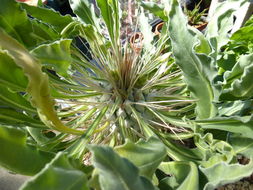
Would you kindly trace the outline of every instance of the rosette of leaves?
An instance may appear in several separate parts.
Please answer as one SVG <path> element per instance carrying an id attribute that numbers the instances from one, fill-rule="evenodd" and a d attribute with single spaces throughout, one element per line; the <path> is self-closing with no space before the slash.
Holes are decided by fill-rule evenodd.
<path id="1" fill-rule="evenodd" d="M 31 143 L 49 151 L 66 150 L 76 157 L 82 159 L 88 143 L 103 144 L 108 144 L 112 146 L 123 144 L 127 138 L 135 142 L 141 138 L 146 138 L 155 134 L 165 141 L 165 132 L 177 139 L 177 133 L 185 132 L 184 123 L 179 120 L 183 113 L 190 114 L 193 109 L 192 104 L 193 100 L 187 97 L 185 86 L 181 79 L 181 72 L 175 64 L 169 49 L 167 32 L 163 33 L 159 40 L 153 38 L 153 34 L 143 11 L 140 11 L 138 25 L 144 37 L 142 51 L 138 53 L 131 49 L 128 43 L 128 39 L 121 39 L 121 9 L 118 1 L 108 1 L 98 0 L 96 6 L 88 1 L 71 0 L 70 4 L 77 18 L 73 18 L 69 16 L 62 16 L 51 10 L 40 7 L 34 7 L 5 0 L 0 10 L 1 18 L 0 26 L 1 62 L 1 124 L 18 127 L 23 127 L 31 137 Z M 82 52 L 71 39 L 78 35 L 81 42 L 83 38 L 89 43 L 82 46 L 89 46 L 89 54 Z M 95 11 L 95 7 L 100 11 Z"/>
<path id="2" fill-rule="evenodd" d="M 166 10 L 160 11 L 161 6 L 153 6 L 168 22 L 168 26 L 163 29 L 160 40 L 153 38 L 143 13 L 140 14 L 139 27 L 144 37 L 142 50 L 139 54 L 130 49 L 127 42 L 123 43 L 120 37 L 120 14 L 118 1 L 97 1 L 100 17 L 94 11 L 94 5 L 86 1 L 71 1 L 72 8 L 78 17 L 62 16 L 51 10 L 19 4 L 13 1 L 2 0 L 0 10 L 0 43 L 1 47 L 0 66 L 1 92 L 0 90 L 1 112 L 0 143 L 1 147 L 0 164 L 10 170 L 27 175 L 36 175 L 21 188 L 25 190 L 41 188 L 46 189 L 103 189 L 107 190 L 130 189 L 213 189 L 221 185 L 249 176 L 253 170 L 252 161 L 242 167 L 235 158 L 238 154 L 252 158 L 252 138 L 251 93 L 239 98 L 234 95 L 238 82 L 246 82 L 241 91 L 252 88 L 249 81 L 252 55 L 243 55 L 238 61 L 233 69 L 227 69 L 224 75 L 218 72 L 220 66 L 218 62 L 222 47 L 230 40 L 228 33 L 233 25 L 233 11 L 244 2 L 231 0 L 221 3 L 204 34 L 188 26 L 184 14 L 176 0 L 165 3 Z M 85 55 L 77 49 L 71 39 L 77 34 L 86 39 L 90 45 L 91 55 Z M 194 148 L 183 147 L 173 142 L 171 138 L 189 138 L 194 136 Z M 90 150 L 93 154 L 93 167 L 83 165 L 83 155 Z M 119 155 L 115 154 L 111 148 L 86 145 L 90 143 L 108 144 L 112 146 L 124 144 L 114 149 Z M 183 134 L 181 126 L 191 127 L 195 133 Z M 146 138 L 155 134 L 164 142 L 153 138 L 135 143 L 140 138 Z M 173 60 L 170 56 L 170 51 L 167 29 L 172 43 Z M 168 154 L 173 162 L 164 159 Z M 91 155 L 86 154 L 86 162 Z M 124 142 L 126 137 L 132 140 Z M 77 162 L 72 158 L 79 158 Z M 184 78 L 182 82 L 181 71 Z M 223 175 L 225 170 L 228 175 Z M 183 122 L 181 116 L 185 116 Z"/>

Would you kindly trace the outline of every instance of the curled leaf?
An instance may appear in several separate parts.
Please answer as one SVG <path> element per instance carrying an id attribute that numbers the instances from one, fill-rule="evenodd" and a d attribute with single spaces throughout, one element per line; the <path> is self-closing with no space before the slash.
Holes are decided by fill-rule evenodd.
<path id="1" fill-rule="evenodd" d="M 15 40 L 1 30 L 0 31 L 0 43 L 3 49 L 7 50 L 10 55 L 17 65 L 23 69 L 23 71 L 28 78 L 29 84 L 28 82 L 27 91 L 31 96 L 31 101 L 32 105 L 36 107 L 40 117 L 43 122 L 49 127 L 62 132 L 76 134 L 78 135 L 83 133 L 77 130 L 71 129 L 67 127 L 61 122 L 56 113 L 54 109 L 54 102 L 50 95 L 50 91 L 48 77 L 45 73 L 42 72 L 40 63 L 20 44 Z"/>

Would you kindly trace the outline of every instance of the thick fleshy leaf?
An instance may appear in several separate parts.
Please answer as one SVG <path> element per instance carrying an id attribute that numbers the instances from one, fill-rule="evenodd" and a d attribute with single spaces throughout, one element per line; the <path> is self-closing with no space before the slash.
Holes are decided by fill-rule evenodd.
<path id="1" fill-rule="evenodd" d="M 202 159 L 202 153 L 196 148 L 191 149 L 186 147 L 182 145 L 179 145 L 175 143 L 171 140 L 168 139 L 164 141 L 164 143 L 167 147 L 167 153 L 173 160 L 178 161 L 191 161 L 196 162 L 196 163 L 201 161 Z"/>
<path id="2" fill-rule="evenodd" d="M 239 60 L 235 65 L 231 71 L 228 71 L 224 73 L 225 82 L 223 91 L 220 97 L 221 100 L 230 100 L 247 99 L 252 97 L 253 95 L 253 85 L 252 81 L 253 73 L 253 66 L 252 62 L 253 58 L 253 54 L 248 54 L 250 55 L 245 55 L 241 56 Z"/>
<path id="3" fill-rule="evenodd" d="M 246 115 L 251 112 L 253 108 L 252 109 L 253 100 L 245 100 L 243 101 L 240 100 L 236 101 L 231 101 L 224 103 L 221 104 L 218 109 L 219 109 L 218 115 L 221 116 L 241 116 Z"/>
<path id="4" fill-rule="evenodd" d="M 23 69 L 18 66 L 17 66 L 14 60 L 7 51 L 4 51 L 0 50 L 0 85 L 11 88 L 13 90 L 25 91 L 26 87 L 28 83 L 27 77 L 24 74 L 22 70 Z"/>
<path id="5" fill-rule="evenodd" d="M 14 1 L 16 0 L 1 0 L 0 17 L 0 27 L 4 29 L 7 33 L 17 40 L 23 45 L 28 48 L 33 48 L 37 45 L 49 40 L 60 39 L 60 32 L 66 28 L 72 32 L 73 29 L 76 23 L 71 16 L 62 16 L 58 13 L 52 10 L 40 7 L 30 6 L 26 4 L 21 4 Z M 28 14 L 32 16 L 32 20 L 28 15 Z M 69 29 L 72 27 L 72 30 Z"/>
<path id="6" fill-rule="evenodd" d="M 40 22 L 42 21 L 35 19 L 30 20 L 31 24 L 32 22 L 33 32 L 34 32 L 33 35 L 42 40 L 41 41 L 41 42 L 36 45 L 41 45 L 41 44 L 49 41 L 53 41 L 60 38 L 61 35 L 52 27 L 46 23 Z M 35 46 L 32 48 L 36 47 L 38 46 Z"/>
<path id="7" fill-rule="evenodd" d="M 143 1 L 137 0 L 140 1 L 140 5 L 145 9 L 148 10 L 155 15 L 159 17 L 164 21 L 166 21 L 169 19 L 165 16 L 164 11 L 164 6 L 160 4 L 158 4 L 154 2 Z"/>
<path id="8" fill-rule="evenodd" d="M 198 150 L 202 152 L 203 156 L 202 158 L 201 165 L 206 167 L 210 167 L 217 163 L 225 161 L 228 163 L 229 163 L 234 160 L 235 154 L 235 153 L 231 145 L 224 141 L 220 140 L 214 139 L 212 134 L 211 133 L 207 133 L 202 135 L 199 133 L 195 135 L 194 142 L 196 146 L 197 146 Z"/>
<path id="9" fill-rule="evenodd" d="M 54 159 L 49 163 L 36 175 L 25 183 L 20 189 L 23 190 L 46 190 L 44 189 L 51 190 L 89 190 L 87 183 L 87 178 L 85 173 L 80 170 L 76 168 L 75 164 L 77 164 L 78 163 L 73 164 L 74 160 L 70 160 L 67 156 L 67 155 L 60 152 L 56 155 Z"/>
<path id="10" fill-rule="evenodd" d="M 229 41 L 229 30 L 230 32 L 233 26 L 234 22 L 234 20 L 233 15 L 237 9 L 238 10 L 242 5 L 242 3 L 246 2 L 245 0 L 241 0 L 237 1 L 233 0 L 230 0 L 219 3 L 215 11 L 215 14 L 211 16 L 210 20 L 207 27 L 206 34 L 207 38 L 211 39 L 212 38 L 216 38 L 216 40 L 217 44 L 213 47 L 218 51 L 224 45 Z"/>
<path id="11" fill-rule="evenodd" d="M 57 12 L 52 9 L 40 7 L 32 6 L 26 4 L 22 4 L 22 8 L 24 8 L 27 12 L 29 14 L 33 17 L 38 19 L 45 23 L 49 24 L 56 30 L 60 33 L 63 29 L 73 21 L 72 17 L 70 15 L 66 15 L 64 16 Z"/>
<path id="12" fill-rule="evenodd" d="M 16 64 L 22 68 L 24 73 L 28 78 L 29 82 L 27 87 L 27 91 L 31 96 L 31 102 L 37 109 L 41 119 L 47 126 L 66 133 L 81 134 L 83 132 L 76 130 L 67 127 L 61 122 L 56 113 L 54 109 L 54 102 L 50 95 L 50 91 L 48 77 L 45 73 L 42 72 L 40 63 L 20 44 L 15 40 L 5 33 L 4 31 L 0 30 L 0 43 L 3 49 L 6 49 L 12 57 Z"/>
<path id="13" fill-rule="evenodd" d="M 215 117 L 211 119 L 201 120 L 196 120 L 196 123 L 200 125 L 202 128 L 207 129 L 216 129 L 240 134 L 244 137 L 253 138 L 253 127 L 252 129 L 253 121 L 252 116 L 242 116 L 244 117 L 236 116 L 233 116 L 229 117 Z"/>
<path id="14" fill-rule="evenodd" d="M 196 116 L 201 119 L 213 117 L 216 114 L 217 110 L 213 103 L 215 99 L 215 90 L 212 84 L 212 82 L 217 73 L 215 66 L 212 60 L 208 55 L 211 51 L 209 46 L 207 42 L 202 34 L 196 30 L 192 29 L 188 29 L 187 24 L 187 20 L 180 7 L 177 0 L 172 0 L 171 8 L 169 14 L 169 21 L 168 25 L 174 54 L 176 62 L 182 70 L 186 82 L 191 93 L 193 98 L 197 99 Z"/>
<path id="15" fill-rule="evenodd" d="M 19 3 L 18 3 L 14 0 L 1 0 L 0 13 L 0 28 L 2 28 L 10 35 L 27 47 L 31 47 L 35 45 L 37 43 L 38 39 L 39 38 L 34 37 L 33 33 L 32 24 L 31 24 L 25 11 L 21 9 L 21 7 Z"/>
<path id="16" fill-rule="evenodd" d="M 145 141 L 141 140 L 136 143 L 130 142 L 129 140 L 123 145 L 115 148 L 115 151 L 121 156 L 126 158 L 132 162 L 139 168 L 140 172 L 140 174 L 151 179 L 155 171 L 161 162 L 162 162 L 166 155 L 166 150 L 164 144 L 159 140 L 153 137 L 152 137 Z"/>
<path id="17" fill-rule="evenodd" d="M 102 190 L 153 190 L 155 189 L 151 182 L 147 178 L 140 176 L 138 168 L 134 165 L 128 160 L 124 158 L 122 158 L 114 152 L 110 147 L 93 146 L 89 148 L 93 154 L 93 162 L 94 166 L 98 169 L 100 186 Z"/>
<path id="18" fill-rule="evenodd" d="M 216 188 L 225 184 L 236 182 L 245 177 L 247 177 L 251 175 L 253 171 L 253 161 L 251 160 L 249 164 L 245 165 L 235 164 L 229 164 L 225 162 L 218 163 L 211 167 L 207 168 L 205 168 L 201 166 L 199 166 L 199 168 L 203 173 L 207 179 L 208 183 L 205 185 L 204 190 L 212 190 Z"/>
<path id="19" fill-rule="evenodd" d="M 165 162 L 160 165 L 159 168 L 162 171 L 167 175 L 172 176 L 163 178 L 160 182 L 159 187 L 162 190 L 168 190 L 166 189 L 173 190 L 198 190 L 199 188 L 199 178 L 198 169 L 196 165 L 192 162 L 183 162 L 178 161 L 174 162 Z"/>
<path id="20" fill-rule="evenodd" d="M 237 42 L 252 42 L 253 40 L 253 36 L 251 35 L 253 31 L 253 17 L 251 17 L 245 24 L 245 26 L 241 28 L 232 35 L 230 39 L 236 43 Z"/>
<path id="21" fill-rule="evenodd" d="M 231 137 L 229 139 L 230 144 L 233 146 L 234 150 L 236 153 L 244 156 L 248 158 L 252 158 L 253 156 L 253 139 L 249 138 L 246 138 L 239 135 L 231 135 Z"/>
<path id="22" fill-rule="evenodd" d="M 52 43 L 48 44 L 44 44 L 33 49 L 31 53 L 37 58 L 41 61 L 42 66 L 44 66 L 50 68 L 52 67 L 56 72 L 65 77 L 67 77 L 67 71 L 69 67 L 71 62 L 71 58 L 70 49 L 72 40 L 68 39 L 61 39 L 63 40 L 56 41 Z"/>
<path id="23" fill-rule="evenodd" d="M 41 151 L 37 149 L 33 146 L 29 145 L 26 144 L 26 134 L 22 131 L 18 129 L 9 127 L 1 126 L 0 127 L 0 145 L 1 149 L 0 160 L 0 165 L 14 172 L 15 172 L 26 175 L 34 175 L 40 171 L 44 166 L 47 163 L 54 157 L 54 154 L 47 152 Z"/>

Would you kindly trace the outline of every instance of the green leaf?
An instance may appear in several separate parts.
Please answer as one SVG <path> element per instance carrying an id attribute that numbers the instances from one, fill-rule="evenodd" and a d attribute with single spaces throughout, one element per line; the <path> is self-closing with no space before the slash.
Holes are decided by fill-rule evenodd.
<path id="1" fill-rule="evenodd" d="M 224 52 L 221 56 L 221 57 L 218 61 L 217 59 L 217 64 L 220 68 L 220 70 L 223 69 L 223 71 L 221 72 L 231 70 L 236 63 L 237 62 L 236 58 L 236 54 L 235 56 L 234 52 Z"/>
<path id="2" fill-rule="evenodd" d="M 230 144 L 233 146 L 234 150 L 236 153 L 244 156 L 248 158 L 249 158 L 253 157 L 253 139 L 249 138 L 241 137 L 243 136 L 239 135 L 233 134 L 235 135 L 231 135 L 229 139 Z"/>
<path id="3" fill-rule="evenodd" d="M 60 34 L 56 32 L 56 31 L 53 27 L 46 23 L 40 22 L 42 21 L 35 19 L 30 20 L 31 24 L 32 22 L 33 31 L 33 35 L 37 38 L 41 40 L 41 42 L 36 45 L 39 45 L 48 41 L 52 41 L 60 38 Z"/>
<path id="4" fill-rule="evenodd" d="M 26 87 L 28 83 L 27 77 L 24 74 L 22 70 L 19 66 L 17 66 L 13 59 L 7 51 L 0 50 L 0 85 L 11 88 L 12 90 L 16 90 L 25 91 Z"/>
<path id="5" fill-rule="evenodd" d="M 82 158 L 82 157 L 86 151 L 87 145 L 91 138 L 101 121 L 104 117 L 108 109 L 108 106 L 106 106 L 97 112 L 98 115 L 97 116 L 88 127 L 85 132 L 72 146 L 67 149 L 67 152 L 73 157 L 78 158 Z M 84 116 L 84 118 L 88 118 L 98 109 L 94 108 L 88 112 L 87 115 Z M 108 120 L 105 124 L 106 125 L 108 124 Z"/>
<path id="6" fill-rule="evenodd" d="M 141 6 L 145 9 L 149 11 L 155 15 L 161 18 L 163 21 L 167 21 L 168 19 L 165 15 L 164 11 L 164 7 L 163 5 L 152 2 L 141 1 L 137 0 L 139 1 Z"/>
<path id="7" fill-rule="evenodd" d="M 92 49 L 93 49 L 92 53 L 93 55 L 98 57 L 102 56 L 106 57 L 108 53 L 108 48 L 106 40 L 104 36 L 95 29 L 93 25 L 84 25 L 86 26 L 82 26 L 80 30 L 81 32 L 81 34 L 80 35 L 85 38 L 88 42 L 91 48 Z"/>
<path id="8" fill-rule="evenodd" d="M 201 120 L 196 120 L 195 122 L 205 129 L 214 129 L 226 131 L 240 134 L 244 137 L 253 138 L 253 127 L 252 129 L 253 121 L 252 116 L 242 116 L 244 117 L 236 116 L 232 116 L 230 117 L 215 117 L 211 119 Z"/>
<path id="9" fill-rule="evenodd" d="M 94 166 L 98 169 L 99 175 L 99 179 L 100 185 L 102 190 L 153 190 L 155 189 L 151 182 L 147 178 L 139 176 L 139 171 L 137 167 L 133 165 L 130 161 L 117 155 L 112 149 L 108 147 L 97 146 L 93 146 L 89 148 L 93 154 L 93 162 Z"/>
<path id="10" fill-rule="evenodd" d="M 192 161 L 197 163 L 198 162 L 201 160 L 202 160 L 202 153 L 196 148 L 191 149 L 181 145 L 179 145 L 171 140 L 167 139 L 164 142 L 164 143 L 167 147 L 167 153 L 173 160 L 178 161 Z"/>
<path id="11" fill-rule="evenodd" d="M 73 11 L 77 16 L 80 21 L 87 25 L 91 25 L 95 27 L 97 31 L 99 31 L 101 30 L 99 24 L 99 20 L 95 13 L 94 5 L 88 0 L 69 0 L 69 1 L 71 8 Z"/>
<path id="12" fill-rule="evenodd" d="M 253 161 L 251 160 L 249 164 L 245 165 L 235 164 L 227 164 L 226 162 L 222 162 L 215 165 L 211 167 L 207 168 L 205 168 L 201 166 L 199 166 L 199 168 L 203 173 L 207 179 L 208 181 L 209 182 L 205 185 L 204 190 L 212 190 L 216 188 L 225 184 L 236 182 L 245 177 L 247 177 L 251 175 L 253 171 Z"/>
<path id="13" fill-rule="evenodd" d="M 201 151 L 203 155 L 201 163 L 202 166 L 208 167 L 212 166 L 217 163 L 225 161 L 225 162 L 229 163 L 234 160 L 235 154 L 235 153 L 231 145 L 224 141 L 220 140 L 214 139 L 212 134 L 210 133 L 203 134 L 197 133 L 194 139 L 195 144 L 200 151 Z"/>
<path id="14" fill-rule="evenodd" d="M 49 140 L 53 140 L 51 139 L 46 137 L 45 133 L 44 135 L 45 130 L 39 129 L 38 128 L 26 127 L 26 129 L 29 134 L 33 139 L 35 142 L 36 140 L 36 144 L 37 142 L 39 146 L 42 145 L 42 146 L 47 143 L 51 141 Z M 51 133 L 55 134 L 52 132 L 51 132 Z M 44 148 L 43 150 L 45 150 Z"/>
<path id="15" fill-rule="evenodd" d="M 35 37 L 32 25 L 26 13 L 21 7 L 19 3 L 18 3 L 14 0 L 1 0 L 0 15 L 0 28 L 2 28 L 10 35 L 27 47 L 32 47 L 38 43 L 40 41 L 39 38 Z"/>
<path id="16" fill-rule="evenodd" d="M 242 0 L 238 1 L 230 0 L 223 2 L 219 3 L 216 9 L 214 14 L 211 18 L 208 24 L 206 32 L 206 35 L 211 41 L 212 42 L 211 38 L 216 38 L 217 43 L 214 47 L 216 51 L 220 51 L 218 50 L 229 41 L 229 32 L 232 28 L 234 24 L 233 15 L 237 9 L 238 10 L 241 6 Z"/>
<path id="17" fill-rule="evenodd" d="M 50 95 L 50 91 L 48 77 L 45 73 L 42 72 L 40 63 L 19 43 L 4 32 L 0 29 L 0 43 L 3 49 L 6 49 L 12 57 L 16 64 L 22 68 L 24 73 L 28 78 L 29 84 L 28 82 L 27 91 L 31 96 L 31 101 L 32 105 L 36 107 L 41 119 L 47 126 L 62 132 L 69 133 L 78 134 L 82 134 L 82 132 L 77 130 L 66 127 L 60 120 L 57 115 L 54 109 L 54 102 Z"/>
<path id="18" fill-rule="evenodd" d="M 249 26 L 247 26 L 243 27 L 237 31 L 232 35 L 230 39 L 233 41 L 238 42 L 244 42 L 242 41 L 249 42 L 253 42 L 253 36 L 251 35 L 253 31 L 253 26 L 251 25 Z"/>
<path id="19" fill-rule="evenodd" d="M 245 26 L 253 26 L 253 16 L 251 16 L 244 25 Z"/>
<path id="20" fill-rule="evenodd" d="M 54 159 L 49 163 L 35 176 L 26 182 L 20 189 L 23 190 L 46 190 L 44 189 L 51 190 L 89 190 L 87 183 L 87 179 L 86 174 L 77 168 L 75 165 L 79 163 L 72 163 L 76 160 L 70 160 L 67 156 L 67 155 L 60 152 L 56 155 Z"/>
<path id="21" fill-rule="evenodd" d="M 153 137 L 152 137 L 145 141 L 141 140 L 136 143 L 136 144 L 128 140 L 127 141 L 124 145 L 115 148 L 115 151 L 121 156 L 128 159 L 138 167 L 140 171 L 140 174 L 151 179 L 155 171 L 161 162 L 162 162 L 166 155 L 166 150 L 164 144 L 159 140 Z"/>
<path id="22" fill-rule="evenodd" d="M 36 109 L 31 106 L 30 102 L 19 93 L 11 91 L 7 88 L 2 86 L 0 86 L 0 102 L 2 102 L 2 105 L 7 105 L 15 109 L 19 109 L 32 113 L 37 113 Z"/>
<path id="23" fill-rule="evenodd" d="M 159 188 L 163 190 L 167 190 L 165 189 L 172 190 L 198 190 L 199 188 L 199 178 L 198 169 L 196 165 L 192 162 L 187 162 L 177 161 L 175 162 L 165 162 L 160 165 L 159 168 L 162 171 L 167 175 L 169 175 L 172 177 L 166 177 L 160 181 Z"/>
<path id="24" fill-rule="evenodd" d="M 236 57 L 236 55 L 238 56 L 249 53 L 249 52 L 252 53 L 253 42 L 253 38 L 251 34 L 252 34 L 253 30 L 253 24 L 252 26 L 253 17 L 251 17 L 247 22 L 244 27 L 241 28 L 234 33 L 233 34 L 230 39 L 230 42 L 226 45 L 227 47 L 227 51 L 225 55 L 229 53 Z"/>
<path id="25" fill-rule="evenodd" d="M 24 3 L 23 2 L 22 6 L 27 12 L 27 13 L 33 17 L 38 19 L 45 23 L 50 24 L 56 31 L 60 33 L 65 27 L 73 21 L 72 17 L 70 15 L 66 15 L 64 16 L 57 12 L 52 9 L 35 6 L 30 6 Z"/>
<path id="26" fill-rule="evenodd" d="M 253 86 L 252 82 L 253 70 L 253 64 L 251 64 L 253 59 L 253 54 L 248 54 L 250 55 L 245 55 L 241 56 L 239 60 L 232 69 L 231 71 L 228 71 L 224 73 L 224 79 L 225 79 L 224 83 L 224 88 L 220 97 L 221 100 L 230 100 L 247 99 L 252 97 L 253 95 Z"/>
<path id="27" fill-rule="evenodd" d="M 148 19 L 145 15 L 143 10 L 142 12 L 141 10 L 140 16 L 139 14 L 140 25 L 139 23 L 140 27 L 140 30 L 143 35 L 143 42 L 144 48 L 148 51 L 154 51 L 154 46 L 150 43 L 152 43 L 154 34 L 153 34 L 151 25 L 149 24 Z"/>
<path id="28" fill-rule="evenodd" d="M 47 152 L 41 151 L 37 149 L 33 146 L 29 145 L 26 144 L 26 134 L 22 131 L 18 129 L 4 126 L 0 126 L 0 145 L 1 149 L 0 160 L 0 165 L 14 172 L 16 172 L 25 175 L 34 175 L 40 171 L 44 166 L 47 163 L 54 157 L 54 154 Z"/>
<path id="29" fill-rule="evenodd" d="M 112 43 L 114 46 L 114 48 L 118 47 L 120 43 L 120 13 L 121 9 L 120 8 L 119 1 L 103 0 L 97 0 L 97 3 L 100 9 L 101 14 L 104 20 L 108 30 Z"/>
<path id="30" fill-rule="evenodd" d="M 56 41 L 52 43 L 48 44 L 44 44 L 37 47 L 31 51 L 32 54 L 41 61 L 42 66 L 49 67 L 49 68 L 53 67 L 56 72 L 65 77 L 67 77 L 68 76 L 67 71 L 70 65 L 71 61 L 71 56 L 70 49 L 72 40 L 68 39 L 61 39 L 63 40 Z"/>
<path id="31" fill-rule="evenodd" d="M 181 8 L 176 0 L 172 0 L 171 9 L 169 13 L 169 21 L 168 25 L 174 54 L 176 62 L 182 70 L 186 82 L 191 93 L 193 98 L 197 99 L 196 116 L 201 119 L 213 117 L 216 114 L 217 110 L 213 103 L 215 99 L 215 90 L 212 82 L 217 73 L 216 69 L 212 60 L 211 57 L 207 56 L 210 52 L 210 48 L 207 42 L 202 34 L 196 30 L 192 28 L 188 30 L 187 24 L 187 20 L 182 11 Z M 194 49 L 197 48 L 198 55 Z"/>
<path id="32" fill-rule="evenodd" d="M 245 100 L 243 101 L 239 100 L 237 101 L 227 102 L 222 104 L 219 106 L 219 110 L 218 115 L 221 116 L 242 116 L 246 115 L 252 111 L 252 108 L 253 100 Z"/>
<path id="33" fill-rule="evenodd" d="M 10 125 L 18 127 L 23 127 L 27 126 L 37 128 L 46 128 L 46 126 L 40 121 L 32 118 L 25 114 L 21 112 L 11 108 L 5 107 L 1 105 L 0 110 L 0 122 L 1 124 Z"/>

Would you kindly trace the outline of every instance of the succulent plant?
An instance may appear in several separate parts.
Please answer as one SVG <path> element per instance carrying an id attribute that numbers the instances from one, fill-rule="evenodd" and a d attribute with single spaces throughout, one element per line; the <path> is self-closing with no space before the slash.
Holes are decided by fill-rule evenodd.
<path id="1" fill-rule="evenodd" d="M 186 132 L 185 125 L 181 122 L 182 112 L 191 114 L 194 107 L 192 99 L 188 97 L 186 86 L 182 80 L 182 76 L 171 55 L 168 34 L 165 27 L 159 39 L 155 38 L 142 9 L 139 10 L 139 17 L 136 25 L 143 34 L 143 45 L 138 53 L 129 46 L 129 39 L 121 39 L 121 20 L 121 9 L 118 1 L 97 1 L 96 7 L 100 9 L 100 15 L 95 15 L 94 4 L 88 1 L 71 0 L 70 4 L 77 18 L 67 16 L 63 17 L 47 9 L 31 7 L 24 4 L 22 6 L 33 18 L 26 16 L 25 11 L 21 9 L 22 18 L 38 28 L 45 18 L 51 28 L 46 30 L 47 35 L 35 34 L 42 29 L 33 32 L 34 44 L 30 45 L 22 40 L 15 41 L 8 32 L 0 31 L 0 41 L 3 55 L 11 64 L 12 69 L 18 69 L 22 76 L 15 76 L 25 82 L 19 89 L 15 89 L 20 100 L 26 104 L 21 106 L 12 105 L 11 109 L 15 109 L 24 117 L 28 117 L 30 122 L 28 131 L 35 141 L 48 150 L 58 150 L 64 148 L 81 159 L 86 150 L 86 144 L 90 143 L 101 144 L 108 144 L 112 146 L 123 144 L 127 138 L 135 142 L 141 138 L 146 138 L 155 135 L 163 139 L 169 134 L 178 140 L 177 133 Z M 84 53 L 67 37 L 78 36 L 80 42 L 84 38 L 89 44 L 83 43 L 89 50 L 90 55 Z M 53 15 L 56 18 L 63 18 L 61 25 L 52 19 Z M 3 92 L 12 93 L 3 87 Z M 19 126 L 28 126 L 23 121 Z M 31 121 L 38 122 L 34 126 Z M 36 126 L 42 129 L 31 128 Z M 34 30 L 31 26 L 30 30 Z"/>

